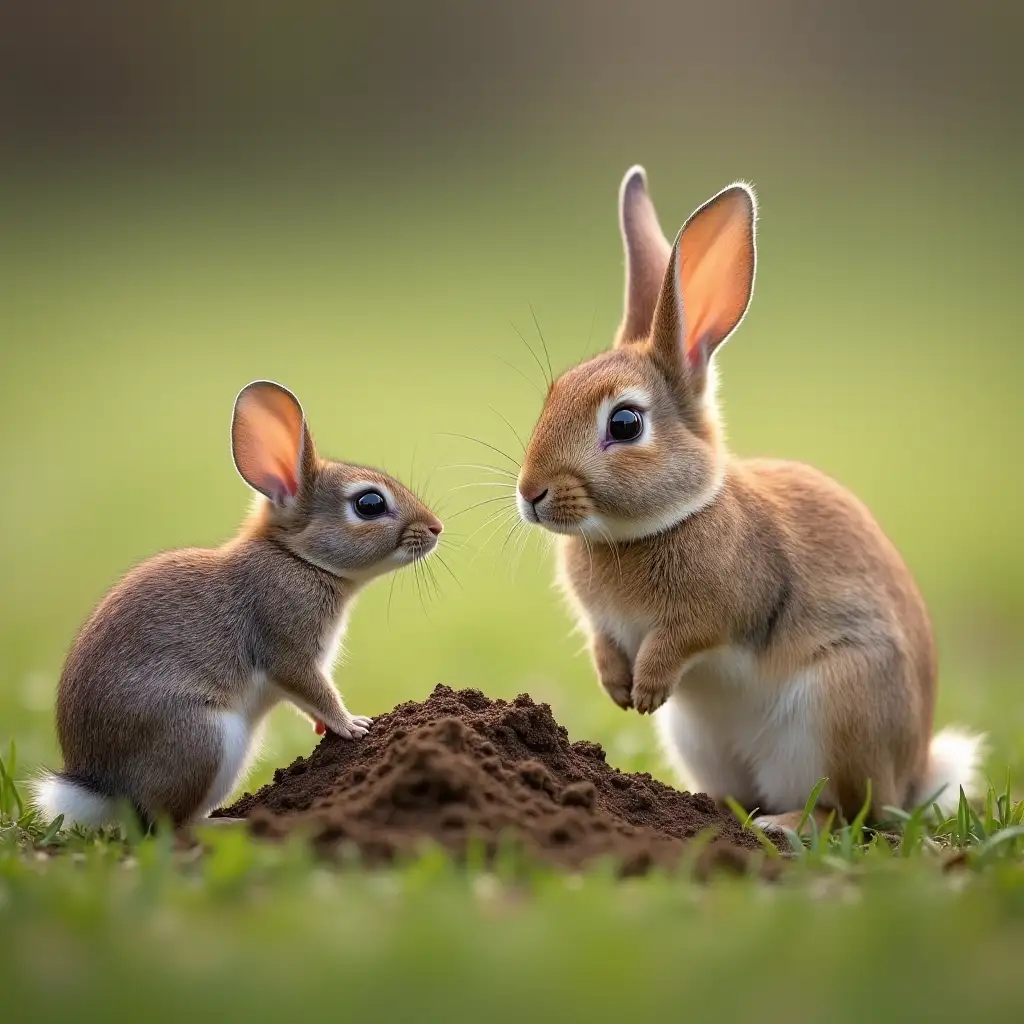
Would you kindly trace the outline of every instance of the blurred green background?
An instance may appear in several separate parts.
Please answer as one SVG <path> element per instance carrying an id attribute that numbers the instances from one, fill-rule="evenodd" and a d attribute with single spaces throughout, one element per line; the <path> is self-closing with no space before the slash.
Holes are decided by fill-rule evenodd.
<path id="1" fill-rule="evenodd" d="M 517 458 L 519 444 L 502 415 L 525 437 L 539 409 L 538 371 L 512 324 L 536 345 L 532 306 L 558 370 L 609 344 L 620 314 L 623 268 L 614 201 L 625 168 L 641 161 L 668 234 L 701 202 L 736 177 L 752 181 L 761 196 L 759 277 L 749 318 L 721 355 L 722 395 L 735 451 L 804 459 L 831 473 L 868 502 L 917 575 L 935 618 L 941 658 L 940 723 L 956 720 L 992 734 L 992 773 L 1024 769 L 1024 586 L 1019 235 L 1024 216 L 1022 7 L 1019 2 L 928 0 L 519 1 L 346 4 L 25 0 L 0 6 L 0 738 L 18 739 L 20 772 L 59 761 L 52 726 L 52 696 L 68 644 L 94 604 L 129 566 L 165 547 L 223 542 L 244 516 L 250 497 L 231 467 L 227 431 L 233 396 L 250 378 L 276 377 L 299 393 L 324 453 L 379 465 L 428 488 L 448 524 L 439 598 L 419 594 L 409 573 L 373 585 L 356 609 L 337 681 L 352 710 L 373 715 L 442 683 L 547 700 L 574 737 L 604 742 L 615 765 L 663 772 L 647 721 L 617 711 L 600 692 L 556 592 L 543 537 L 486 526 L 500 478 L 462 464 L 507 465 L 504 455 L 446 434 L 469 434 Z M 881 1006 L 901 1020 L 1019 1019 L 1022 871 L 1012 859 L 981 876 L 943 875 L 910 858 L 869 871 L 831 866 L 774 889 L 660 879 L 622 885 L 600 873 L 580 879 L 538 872 L 524 892 L 429 857 L 400 873 L 338 875 L 310 866 L 305 851 L 258 847 L 226 829 L 207 858 L 183 866 L 160 840 L 136 847 L 126 865 L 116 845 L 51 860 L 0 843 L 0 1016 L 38 1022 L 101 1006 L 108 1019 L 234 1016 L 442 1020 L 655 1019 L 669 1006 L 715 1020 L 858 1020 Z M 309 725 L 283 708 L 274 715 L 256 783 L 315 743 Z"/>
<path id="2" fill-rule="evenodd" d="M 250 498 L 231 466 L 226 429 L 235 392 L 253 377 L 278 378 L 301 396 L 322 451 L 428 483 L 449 527 L 439 598 L 420 597 L 410 574 L 376 584 L 359 603 L 336 680 L 352 710 L 375 715 L 440 683 L 547 699 L 573 735 L 604 742 L 615 764 L 661 770 L 647 721 L 620 713 L 600 694 L 557 594 L 542 538 L 479 527 L 502 502 L 469 507 L 503 491 L 462 486 L 497 478 L 459 464 L 506 464 L 501 455 L 445 433 L 469 434 L 516 457 L 519 443 L 491 406 L 526 436 L 540 405 L 537 393 L 505 360 L 540 379 L 511 322 L 536 343 L 532 305 L 558 370 L 608 345 L 620 313 L 623 267 L 614 206 L 621 174 L 641 161 L 670 236 L 694 206 L 736 177 L 753 182 L 762 202 L 759 275 L 751 315 L 721 357 L 723 399 L 734 450 L 804 459 L 831 473 L 867 501 L 915 571 L 935 617 L 943 671 L 938 716 L 991 732 L 994 770 L 1024 765 L 1022 484 L 1019 230 L 1024 211 L 1018 5 L 931 3 L 528 3 L 263 6 L 33 3 L 6 7 L 0 21 L 0 737 L 17 736 L 22 766 L 57 761 L 51 698 L 68 644 L 93 605 L 128 566 L 166 547 L 222 542 L 238 526 Z M 279 709 L 256 782 L 314 744 L 308 724 Z"/>

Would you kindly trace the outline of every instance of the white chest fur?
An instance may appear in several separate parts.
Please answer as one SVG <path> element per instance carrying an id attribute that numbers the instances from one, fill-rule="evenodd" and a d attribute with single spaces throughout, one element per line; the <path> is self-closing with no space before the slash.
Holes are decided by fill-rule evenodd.
<path id="1" fill-rule="evenodd" d="M 320 653 L 319 666 L 326 674 L 330 675 L 338 659 L 343 639 L 346 632 L 348 619 L 348 610 L 346 609 L 337 621 L 329 623 L 321 638 L 319 646 Z"/>
<path id="2" fill-rule="evenodd" d="M 285 697 L 265 672 L 257 671 L 250 678 L 237 707 L 215 713 L 215 722 L 221 738 L 221 760 L 219 769 L 201 808 L 201 813 L 207 813 L 225 800 L 259 752 L 263 724 L 269 711 Z M 343 614 L 325 629 L 318 645 L 318 666 L 329 676 L 338 657 L 347 622 L 347 615 Z"/>
<path id="3" fill-rule="evenodd" d="M 641 619 L 631 619 L 619 616 L 605 615 L 595 624 L 605 636 L 611 637 L 627 656 L 631 664 L 635 662 L 640 646 L 644 638 L 651 629 L 653 624 Z"/>
<path id="4" fill-rule="evenodd" d="M 221 757 L 219 768 L 200 810 L 200 814 L 205 814 L 222 804 L 258 756 L 261 745 L 263 726 L 267 714 L 282 698 L 279 690 L 264 672 L 255 672 L 243 692 L 243 697 L 235 708 L 214 712 L 214 723 L 220 735 Z"/>
<path id="5" fill-rule="evenodd" d="M 812 671 L 787 680 L 765 679 L 755 656 L 744 649 L 728 647 L 707 652 L 694 660 L 681 675 L 676 693 L 656 714 L 656 727 L 664 752 L 686 786 L 719 798 L 731 795 L 751 811 L 755 807 L 778 813 L 802 808 L 812 788 L 827 773 L 822 751 L 818 696 L 820 688 Z M 615 641 L 633 664 L 643 639 L 656 623 L 612 604 L 587 607 L 582 603 L 562 571 L 558 580 L 585 630 L 597 630 Z"/>
<path id="6" fill-rule="evenodd" d="M 710 793 L 714 798 L 734 797 L 750 811 L 759 806 L 764 812 L 777 813 L 801 809 L 813 787 L 826 772 L 822 746 L 818 697 L 822 689 L 812 671 L 781 681 L 761 678 L 755 657 L 746 651 L 728 648 L 706 653 L 684 675 L 674 696 L 656 713 L 657 730 L 666 753 L 690 788 Z"/>

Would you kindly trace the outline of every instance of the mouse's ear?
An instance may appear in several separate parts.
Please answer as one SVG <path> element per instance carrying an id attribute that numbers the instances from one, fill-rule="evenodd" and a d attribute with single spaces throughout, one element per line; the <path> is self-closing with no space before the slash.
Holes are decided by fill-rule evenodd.
<path id="1" fill-rule="evenodd" d="M 238 472 L 249 485 L 277 505 L 282 505 L 295 498 L 305 484 L 313 463 L 312 442 L 301 405 L 289 390 L 271 381 L 256 381 L 243 388 L 235 401 L 231 431 L 233 459 Z"/>

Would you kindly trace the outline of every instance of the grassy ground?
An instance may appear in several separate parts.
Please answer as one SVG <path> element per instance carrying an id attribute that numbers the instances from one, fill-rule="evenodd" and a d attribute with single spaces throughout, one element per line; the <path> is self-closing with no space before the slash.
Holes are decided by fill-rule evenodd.
<path id="1" fill-rule="evenodd" d="M 418 594 L 410 576 L 372 588 L 356 611 L 338 681 L 352 710 L 373 715 L 440 682 L 547 700 L 574 737 L 604 742 L 615 765 L 664 773 L 646 723 L 603 700 L 550 583 L 550 565 L 538 539 L 483 525 L 501 501 L 470 510 L 493 491 L 461 487 L 487 478 L 464 463 L 503 464 L 506 457 L 445 432 L 469 434 L 516 456 L 516 439 L 491 406 L 525 433 L 539 397 L 508 360 L 529 376 L 531 361 L 508 321 L 529 332 L 532 303 L 558 366 L 605 345 L 618 316 L 621 272 L 613 202 L 622 156 L 469 171 L 458 189 L 424 179 L 415 192 L 312 182 L 287 192 L 224 181 L 11 181 L 1 191 L 0 447 L 7 497 L 0 505 L 0 729 L 18 740 L 17 778 L 58 757 L 52 732 L 52 693 L 69 640 L 91 606 L 128 565 L 164 547 L 218 542 L 231 532 L 249 500 L 230 465 L 225 428 L 236 389 L 253 377 L 279 378 L 300 394 L 324 451 L 419 479 L 443 506 L 452 570 L 440 595 Z M 6 820 L 0 843 L 0 989 L 4 1019 L 55 1019 L 94 1005 L 113 1018 L 144 1013 L 155 1020 L 232 1010 L 254 1018 L 367 1012 L 381 1019 L 491 1019 L 679 1014 L 844 1020 L 884 1011 L 899 1019 L 1012 1018 L 1024 937 L 1024 875 L 1009 805 L 945 824 L 937 841 L 912 836 L 899 856 L 820 842 L 784 884 L 770 888 L 725 879 L 706 889 L 679 878 L 618 885 L 602 872 L 571 880 L 533 872 L 527 884 L 456 871 L 431 855 L 400 873 L 336 875 L 308 864 L 302 851 L 261 849 L 235 834 L 211 835 L 212 856 L 188 861 L 155 839 L 134 850 L 126 867 L 119 844 L 73 840 L 67 856 L 49 858 Z M 736 450 L 802 458 L 830 471 L 868 501 L 917 574 L 936 619 L 943 670 L 938 716 L 990 732 L 992 776 L 1024 767 L 1024 704 L 1017 699 L 1024 600 L 1019 461 L 1021 353 L 1006 199 L 986 188 L 985 167 L 924 154 L 908 169 L 923 202 L 906 205 L 885 177 L 835 151 L 817 163 L 767 162 L 749 169 L 762 194 L 761 262 L 753 313 L 722 358 L 724 401 Z M 736 167 L 689 161 L 684 176 L 650 158 L 648 170 L 667 227 L 736 174 Z M 315 742 L 307 723 L 277 711 L 257 783 Z M 951 846 L 976 848 L 964 870 L 939 870 Z"/>
<path id="2" fill-rule="evenodd" d="M 258 844 L 237 829 L 206 828 L 202 855 L 177 849 L 167 836 L 124 845 L 118 838 L 59 834 L 23 817 L 19 830 L 12 788 L 5 776 L 0 828 L 0 991 L 13 1020 L 59 1019 L 93 1006 L 110 1019 L 176 1020 L 195 1015 L 235 1014 L 258 1020 L 292 1017 L 336 1019 L 339 1012 L 379 1019 L 466 1020 L 649 1019 L 667 1012 L 711 1014 L 726 1019 L 861 1021 L 866 1012 L 882 1012 L 901 1020 L 1019 1020 L 1019 958 L 1024 940 L 1024 806 L 995 793 L 980 816 L 966 810 L 934 830 L 910 819 L 898 848 L 853 826 L 809 842 L 780 881 L 770 885 L 722 876 L 702 886 L 686 874 L 622 882 L 601 868 L 570 878 L 522 865 L 504 870 L 459 869 L 431 850 L 402 870 L 372 873 L 318 867 L 301 844 L 276 848 Z"/>

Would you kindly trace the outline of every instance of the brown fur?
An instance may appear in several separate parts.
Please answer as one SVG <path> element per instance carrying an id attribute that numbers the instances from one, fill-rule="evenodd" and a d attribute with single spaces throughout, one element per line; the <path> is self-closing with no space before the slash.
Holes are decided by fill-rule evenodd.
<path id="1" fill-rule="evenodd" d="M 149 821 L 164 816 L 180 824 L 212 809 L 206 802 L 223 763 L 225 742 L 217 712 L 236 714 L 256 731 L 271 706 L 284 699 L 340 735 L 355 738 L 365 732 L 370 720 L 350 715 L 328 675 L 348 606 L 359 589 L 372 577 L 430 553 L 442 525 L 402 484 L 374 470 L 318 459 L 298 402 L 279 386 L 260 381 L 244 390 L 237 401 L 232 435 L 236 464 L 248 481 L 265 495 L 236 538 L 217 550 L 187 549 L 158 555 L 129 572 L 96 609 L 76 639 L 62 673 L 57 697 L 57 730 L 65 761 L 62 778 L 103 797 L 128 801 Z M 351 515 L 349 490 L 359 481 L 384 487 L 396 500 L 391 516 L 362 522 Z"/>
<path id="2" fill-rule="evenodd" d="M 732 796 L 770 815 L 791 815 L 766 824 L 787 824 L 822 774 L 830 779 L 820 803 L 852 818 L 863 804 L 870 779 L 873 813 L 924 798 L 936 685 L 936 663 L 931 626 L 922 597 L 901 558 L 862 503 L 831 479 L 807 466 L 791 462 L 734 459 L 725 448 L 714 399 L 712 356 L 740 322 L 752 293 L 755 268 L 754 195 L 741 185 L 725 190 L 694 213 L 671 248 L 662 238 L 642 173 L 634 170 L 623 183 L 621 220 L 627 256 L 627 306 L 614 349 L 573 368 L 555 382 L 531 437 L 518 483 L 523 517 L 561 534 L 559 578 L 589 638 L 600 683 L 619 706 L 650 713 L 673 701 L 661 715 L 682 723 L 678 736 L 697 736 L 704 768 L 695 781 L 717 798 Z M 637 443 L 611 443 L 598 414 L 625 392 L 644 415 L 645 433 Z M 667 744 L 684 763 L 690 754 L 684 741 L 669 737 Z"/>

